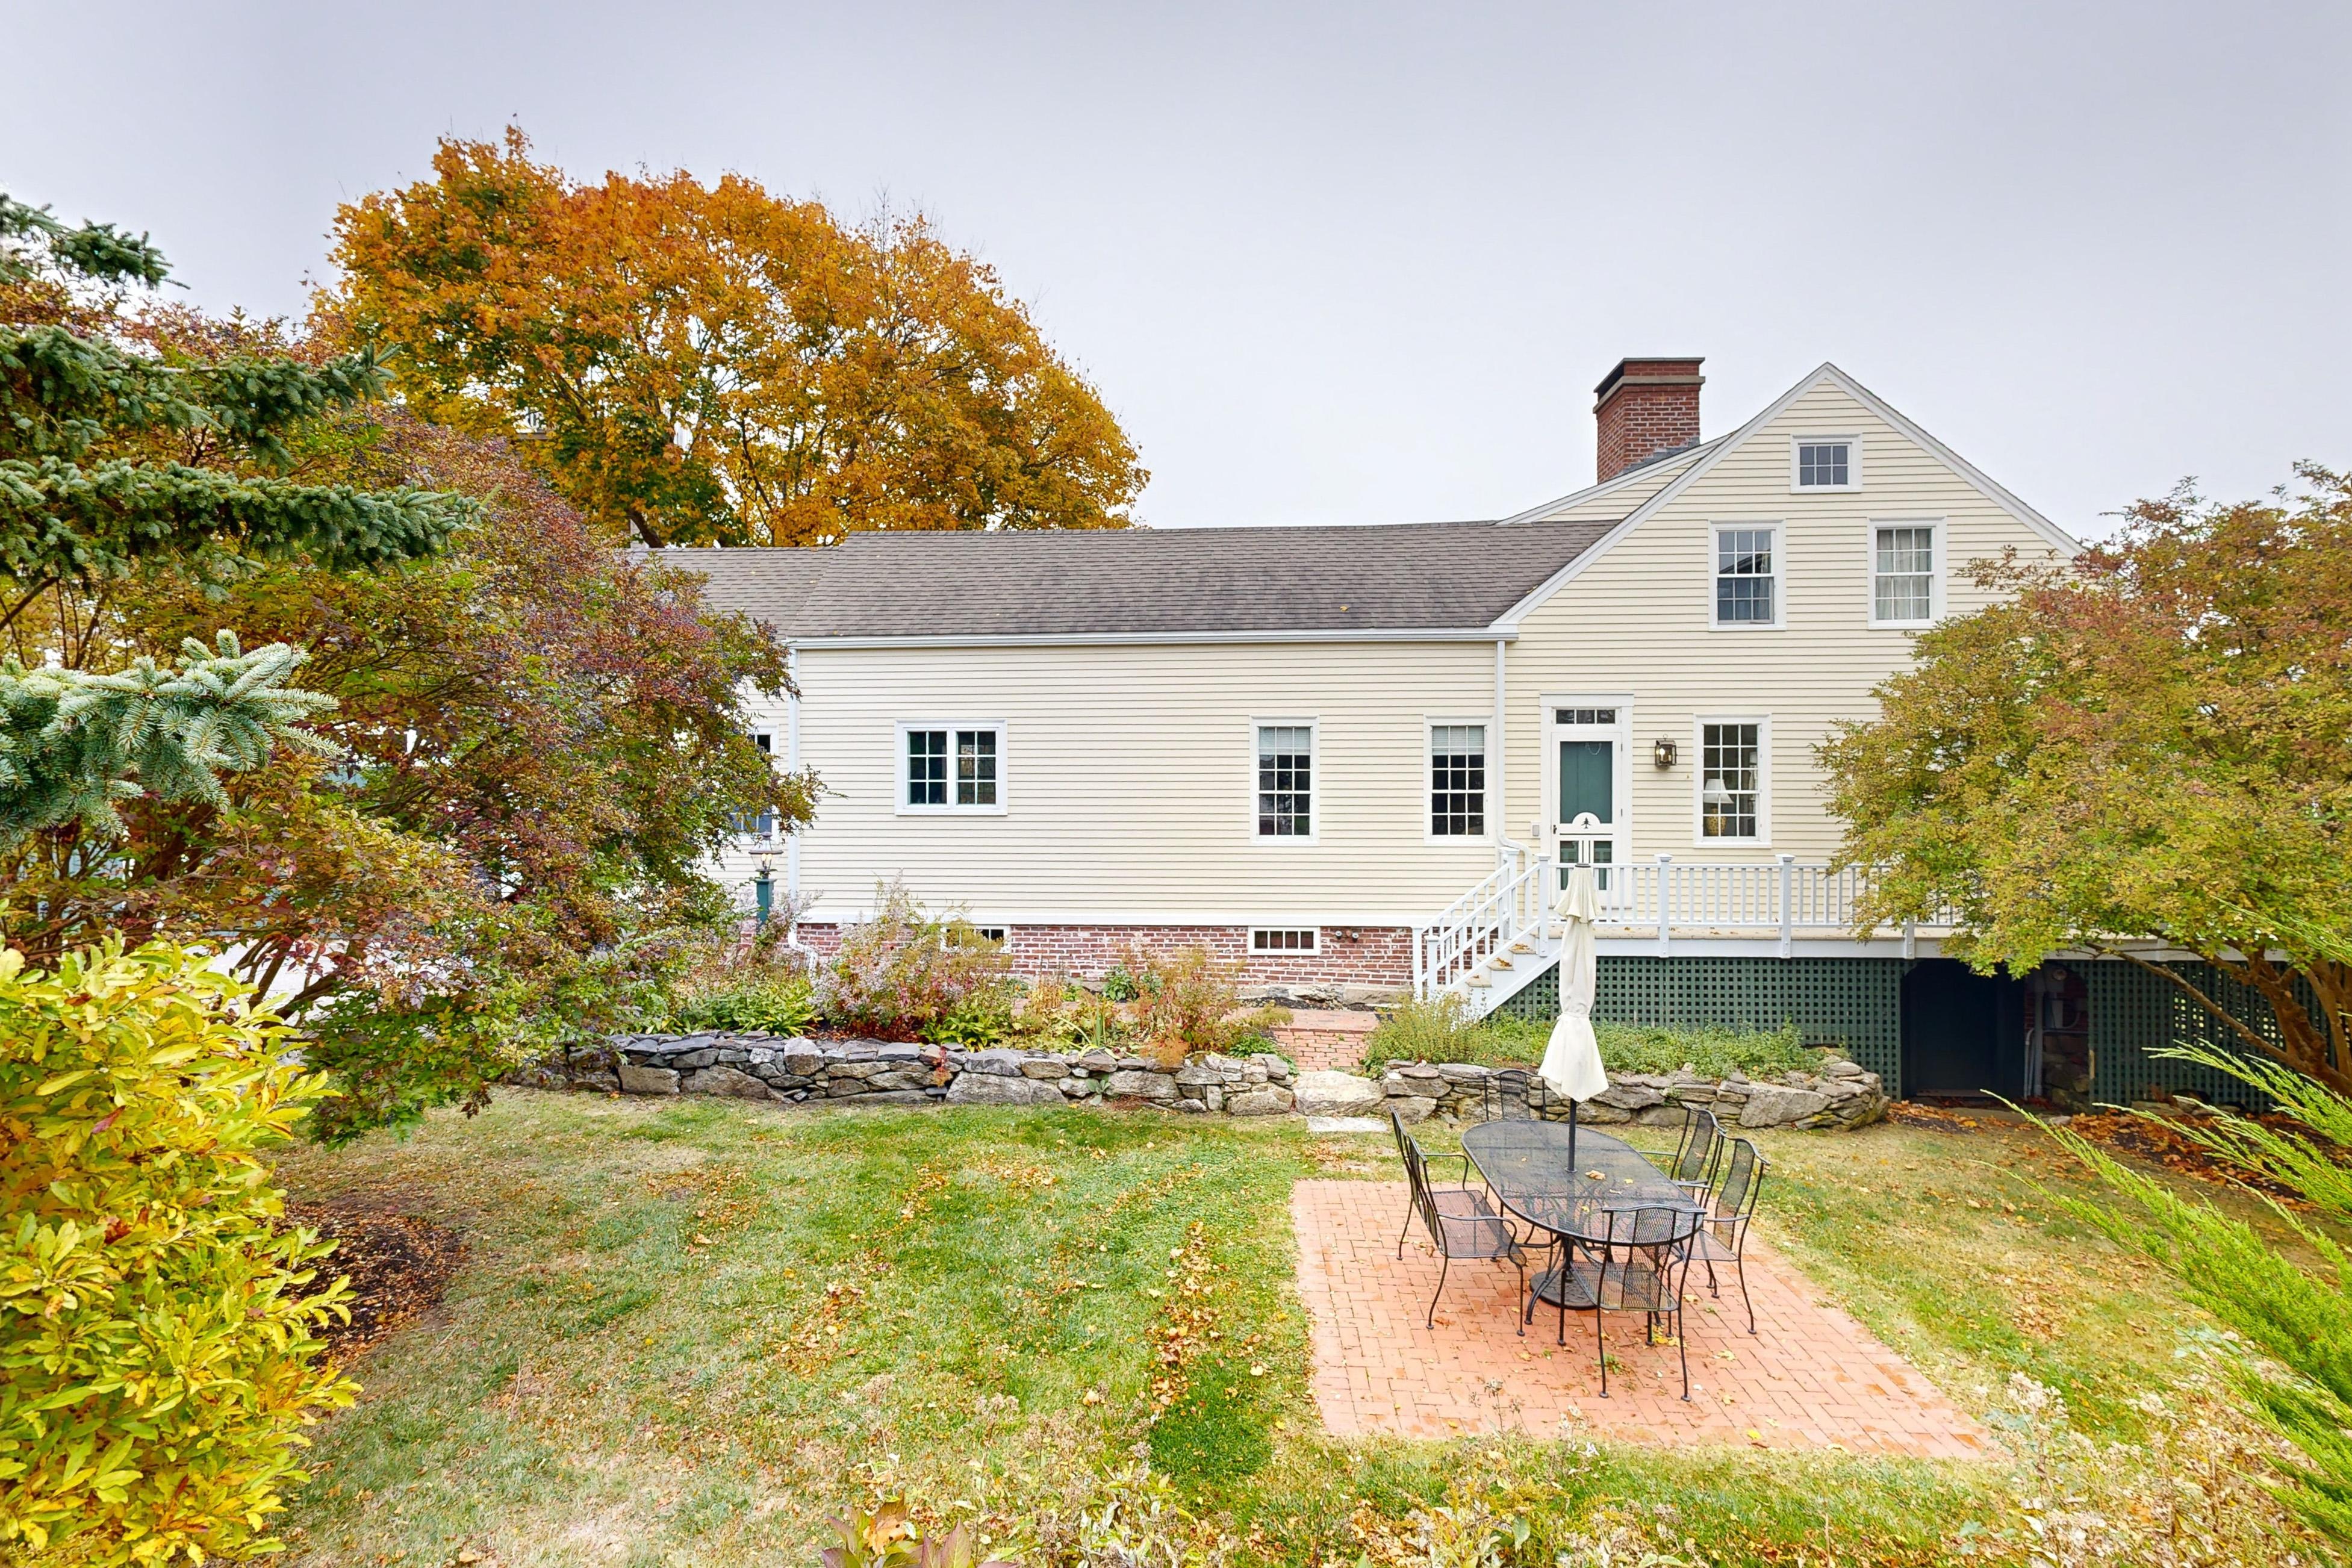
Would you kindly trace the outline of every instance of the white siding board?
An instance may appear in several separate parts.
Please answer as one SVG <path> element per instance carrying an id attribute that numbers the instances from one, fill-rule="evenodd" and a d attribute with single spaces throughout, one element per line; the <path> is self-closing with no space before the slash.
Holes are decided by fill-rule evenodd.
<path id="1" fill-rule="evenodd" d="M 1424 716 L 1476 720 L 1493 708 L 1493 646 L 1481 644 L 1252 645 L 803 650 L 803 757 L 826 788 L 802 850 L 802 889 L 813 920 L 842 919 L 869 906 L 877 878 L 900 877 L 927 904 L 965 906 L 979 919 L 1242 923 L 1410 923 L 1445 905 L 1494 866 L 1490 841 L 1427 841 Z M 1006 810 L 1000 816 L 898 816 L 896 811 L 898 720 L 1002 720 Z M 1260 841 L 1255 836 L 1255 720 L 1311 719 L 1318 723 L 1314 843 Z"/>
<path id="2" fill-rule="evenodd" d="M 1550 813 L 1541 798 L 1541 698 L 1551 694 L 1633 692 L 1632 855 L 1641 860 L 1664 852 L 1681 859 L 1827 858 L 1838 847 L 1841 827 L 1827 813 L 1814 749 L 1837 720 L 1874 714 L 1874 687 L 1910 662 L 1913 632 L 1870 627 L 1870 531 L 1877 521 L 1943 520 L 1945 614 L 1965 614 L 1990 597 L 1965 581 L 1965 563 L 2014 548 L 2026 558 L 2053 558 L 2049 542 L 1924 447 L 1906 438 L 1832 383 L 1819 384 L 1643 521 L 1523 620 L 1509 657 L 1511 832 L 1525 837 L 1532 819 Z M 1694 840 L 1695 718 L 1701 714 L 1770 715 L 1771 843 L 1754 847 Z M 1711 524 L 1770 521 L 1781 524 L 1782 626 L 1773 629 L 1712 630 Z M 1862 442 L 1863 489 L 1792 494 L 1789 443 L 1794 434 L 1851 434 Z M 1682 749 L 1678 766 L 1661 772 L 1649 760 L 1661 737 Z"/>

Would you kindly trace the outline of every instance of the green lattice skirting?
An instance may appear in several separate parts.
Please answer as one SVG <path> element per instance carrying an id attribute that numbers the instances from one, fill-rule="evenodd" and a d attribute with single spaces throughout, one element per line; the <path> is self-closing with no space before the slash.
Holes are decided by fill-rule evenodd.
<path id="1" fill-rule="evenodd" d="M 1851 1058 L 1881 1076 L 1892 1093 L 1901 1091 L 1901 982 L 1907 964 L 1901 959 L 1601 956 L 1598 961 L 1596 1016 L 1608 1021 L 1680 1027 L 1774 1030 L 1792 1023 L 1808 1044 L 1843 1046 Z M 2102 1104 L 2127 1104 L 2158 1090 L 2267 1110 L 2269 1100 L 2225 1075 L 2153 1054 L 2171 1045 L 2200 1041 L 2235 1050 L 2240 1042 L 2174 984 L 2132 963 L 2116 960 L 2066 962 L 2086 982 L 2094 1067 L 2092 1099 Z M 2270 1009 L 2259 995 L 2200 963 L 2175 965 L 2259 1032 L 2275 1034 Z M 1559 1006 L 1556 963 L 1499 1007 L 1501 1012 L 1538 1020 L 1556 1016 Z"/>
<path id="2" fill-rule="evenodd" d="M 1595 1016 L 1607 1021 L 1679 1027 L 1772 1031 L 1792 1023 L 1808 1044 L 1842 1046 L 1852 1059 L 1880 1077 L 1895 1092 L 1900 1072 L 1900 987 L 1904 961 L 1889 959 L 1604 956 L 1598 958 Z M 1538 1020 L 1556 1016 L 1559 1006 L 1556 963 L 1497 1009 Z"/>

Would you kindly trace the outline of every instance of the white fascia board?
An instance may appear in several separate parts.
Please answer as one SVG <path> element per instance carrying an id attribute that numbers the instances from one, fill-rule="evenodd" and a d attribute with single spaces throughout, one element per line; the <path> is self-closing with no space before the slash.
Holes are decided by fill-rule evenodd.
<path id="1" fill-rule="evenodd" d="M 1348 629 L 1272 629 L 1245 631 L 1097 633 L 977 636 L 955 635 L 935 636 L 807 637 L 794 639 L 787 646 L 798 649 L 856 649 L 1307 643 L 1403 642 L 1410 643 L 1485 643 L 1517 636 L 1515 632 L 1482 626 L 1466 628 Z"/>
<path id="2" fill-rule="evenodd" d="M 1991 501 L 2070 557 L 2081 553 L 2084 544 L 1863 385 L 1832 363 L 1826 363 L 1805 383 L 1807 387 L 1822 379 L 1829 379 L 1881 419 L 1934 455 Z"/>
<path id="3" fill-rule="evenodd" d="M 2070 557 L 2083 549 L 2079 542 L 1857 383 L 1832 363 L 1825 362 L 1736 431 L 1721 438 L 1680 474 L 1603 536 L 1496 620 L 1495 633 L 1516 635 L 1519 622 L 1598 560 L 1654 512 L 1672 501 L 1720 461 L 1784 414 L 1794 403 L 1824 381 L 1836 385 L 1885 421 L 1944 461 L 1955 473 Z"/>
<path id="4" fill-rule="evenodd" d="M 1706 455 L 1716 443 L 1706 441 L 1669 458 L 1636 466 L 1610 479 L 1500 520 L 1495 526 L 1505 526 L 1547 520 L 1553 512 L 1636 486 L 1642 480 L 1673 473 L 1676 468 Z"/>

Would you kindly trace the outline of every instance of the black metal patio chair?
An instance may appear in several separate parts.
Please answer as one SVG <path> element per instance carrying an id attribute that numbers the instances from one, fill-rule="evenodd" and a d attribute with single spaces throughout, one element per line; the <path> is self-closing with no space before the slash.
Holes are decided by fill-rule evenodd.
<path id="1" fill-rule="evenodd" d="M 1546 1120 L 1550 1102 L 1549 1089 L 1538 1074 L 1517 1068 L 1507 1068 L 1488 1073 L 1484 1080 L 1481 1120 Z"/>
<path id="2" fill-rule="evenodd" d="M 1559 1342 L 1565 1343 L 1565 1318 L 1569 1310 L 1594 1313 L 1602 1397 L 1609 1397 L 1604 1321 L 1608 1313 L 1643 1313 L 1648 1342 L 1655 1344 L 1658 1326 L 1664 1321 L 1681 1357 L 1684 1400 L 1690 1398 L 1687 1349 L 1683 1320 L 1683 1289 L 1693 1254 L 1691 1241 L 1696 1218 L 1687 1210 L 1664 1205 L 1609 1211 L 1592 1217 L 1593 1234 L 1555 1236 L 1551 1253 L 1559 1260 L 1549 1276 L 1538 1275 L 1538 1289 L 1548 1277 L 1559 1312 Z M 1529 1293 L 1521 1325 L 1532 1318 L 1536 1297 Z"/>
<path id="3" fill-rule="evenodd" d="M 1752 1140 L 1737 1139 L 1728 1141 L 1728 1157 L 1724 1161 L 1721 1179 L 1691 1240 L 1690 1253 L 1706 1267 L 1710 1294 L 1719 1296 L 1714 1266 L 1717 1261 L 1729 1263 L 1736 1271 L 1748 1315 L 1749 1334 L 1757 1332 L 1754 1309 L 1744 1277 L 1744 1246 L 1769 1163 Z"/>
<path id="4" fill-rule="evenodd" d="M 1724 1140 L 1713 1110 L 1702 1107 L 1684 1106 L 1685 1119 L 1678 1145 L 1671 1162 L 1663 1167 L 1664 1173 L 1696 1202 L 1704 1203 L 1708 1191 L 1712 1186 Z"/>
<path id="5" fill-rule="evenodd" d="M 1425 1318 L 1425 1326 L 1433 1328 L 1434 1311 L 1454 1259 L 1508 1260 L 1518 1269 L 1521 1293 L 1526 1283 L 1525 1253 L 1513 1228 L 1485 1193 L 1466 1185 L 1471 1163 L 1466 1153 L 1435 1156 L 1436 1161 L 1461 1161 L 1464 1184 L 1441 1186 L 1430 1181 L 1431 1160 L 1392 1110 L 1389 1114 L 1407 1171 L 1412 1205 L 1407 1221 L 1408 1233 L 1412 1215 L 1419 1215 L 1442 1259 L 1440 1279 Z M 1402 1238 L 1401 1235 L 1396 1255 L 1402 1258 Z"/>

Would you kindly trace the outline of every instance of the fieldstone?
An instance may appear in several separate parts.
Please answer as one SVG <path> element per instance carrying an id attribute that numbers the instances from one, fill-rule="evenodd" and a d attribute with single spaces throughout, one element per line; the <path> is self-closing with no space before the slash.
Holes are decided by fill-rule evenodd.
<path id="1" fill-rule="evenodd" d="M 824 1075 L 835 1081 L 862 1080 L 881 1074 L 886 1068 L 877 1061 L 866 1060 L 856 1061 L 843 1060 L 829 1063 Z"/>
<path id="2" fill-rule="evenodd" d="M 1022 1074 L 1033 1079 L 1057 1080 L 1068 1076 L 1071 1070 L 1067 1061 L 1056 1057 L 1033 1057 L 1024 1059 L 1021 1066 Z"/>
<path id="3" fill-rule="evenodd" d="M 1635 1113 L 1630 1110 L 1605 1103 L 1597 1098 L 1583 1104 L 1578 1113 L 1578 1122 L 1601 1125 L 1627 1123 L 1635 1120 Z M 1564 1116 L 1553 1119 L 1565 1120 Z"/>
<path id="4" fill-rule="evenodd" d="M 812 1047 L 796 1045 L 780 1057 L 777 1063 L 787 1072 L 797 1077 L 814 1077 L 824 1067 L 824 1057 Z"/>
<path id="5" fill-rule="evenodd" d="M 1404 1095 L 1387 1098 L 1383 1103 L 1385 1109 L 1394 1113 L 1401 1121 L 1409 1125 L 1424 1121 L 1435 1111 L 1436 1102 L 1433 1100 L 1415 1096 Z"/>
<path id="6" fill-rule="evenodd" d="M 1175 1102 L 1175 1109 L 1181 1112 L 1196 1114 L 1207 1114 L 1211 1109 L 1204 1100 L 1193 1099 L 1184 1099 Z"/>
<path id="7" fill-rule="evenodd" d="M 860 1094 L 856 1097 L 856 1103 L 858 1108 L 872 1106 L 925 1106 L 939 1103 L 938 1098 L 921 1090 L 893 1090 Z"/>
<path id="8" fill-rule="evenodd" d="M 681 1071 L 707 1067 L 718 1060 L 718 1052 L 716 1047 L 706 1047 L 676 1054 L 669 1058 L 669 1066 Z"/>
<path id="9" fill-rule="evenodd" d="M 891 1091 L 922 1089 L 929 1085 L 932 1075 L 927 1070 L 910 1068 L 893 1068 L 875 1074 L 866 1080 L 870 1090 Z"/>
<path id="10" fill-rule="evenodd" d="M 1250 1117 L 1278 1114 L 1293 1110 L 1295 1100 L 1291 1092 L 1276 1087 L 1268 1086 L 1229 1096 L 1225 1102 L 1225 1110 L 1234 1117 Z"/>
<path id="11" fill-rule="evenodd" d="M 702 1069 L 681 1080 L 680 1086 L 682 1092 L 721 1095 L 750 1099 L 767 1099 L 768 1087 L 755 1077 L 730 1066 L 716 1065 Z"/>
<path id="12" fill-rule="evenodd" d="M 1144 1068 L 1122 1068 L 1110 1073 L 1103 1091 L 1109 1097 L 1139 1097 L 1154 1100 L 1173 1100 L 1177 1096 L 1177 1079 L 1172 1074 Z"/>
<path id="13" fill-rule="evenodd" d="M 975 1054 L 967 1058 L 963 1068 L 966 1074 L 982 1074 L 992 1076 L 1017 1077 L 1023 1075 L 1023 1059 L 1019 1053 L 1004 1048 L 991 1048 Z"/>
<path id="14" fill-rule="evenodd" d="M 623 1092 L 644 1094 L 676 1094 L 679 1092 L 680 1074 L 674 1069 L 625 1064 L 618 1071 Z"/>
<path id="15" fill-rule="evenodd" d="M 1174 1073 L 1174 1081 L 1180 1089 L 1200 1089 L 1220 1084 L 1223 1081 L 1222 1073 L 1213 1066 L 1207 1063 L 1195 1064 L 1188 1063 Z"/>
<path id="16" fill-rule="evenodd" d="M 867 1091 L 867 1085 L 862 1078 L 849 1077 L 832 1077 L 825 1080 L 824 1086 L 826 1095 L 831 1098 L 840 1098 L 861 1095 Z"/>
<path id="17" fill-rule="evenodd" d="M 1843 1059 L 1832 1059 L 1824 1063 L 1822 1069 L 1823 1075 L 1843 1079 L 1850 1079 L 1864 1077 L 1864 1070 L 1857 1063 Z"/>
<path id="18" fill-rule="evenodd" d="M 1480 1065 L 1459 1063 L 1438 1064 L 1438 1071 L 1448 1082 L 1455 1084 L 1482 1084 L 1490 1070 Z"/>
<path id="19" fill-rule="evenodd" d="M 1337 1070 L 1318 1070 L 1299 1074 L 1293 1087 L 1297 1105 L 1303 1114 L 1348 1117 L 1379 1116 L 1385 1108 L 1386 1095 L 1381 1086 L 1367 1079 Z"/>
<path id="20" fill-rule="evenodd" d="M 1827 1096 L 1814 1090 L 1754 1084 L 1738 1119 L 1742 1128 L 1769 1128 L 1798 1122 L 1828 1108 L 1830 1101 Z"/>
<path id="21" fill-rule="evenodd" d="M 1077 1065 L 1092 1072 L 1108 1073 L 1115 1069 L 1118 1065 L 1117 1058 L 1108 1050 L 1098 1047 L 1087 1050 L 1077 1058 Z"/>
<path id="22" fill-rule="evenodd" d="M 1647 1109 L 1638 1113 L 1634 1120 L 1643 1125 L 1659 1127 L 1681 1127 L 1685 1121 L 1685 1115 L 1680 1107 L 1672 1104 Z"/>
<path id="23" fill-rule="evenodd" d="M 944 1097 L 949 1104 L 1021 1105 L 1058 1105 L 1064 1103 L 1064 1096 L 1055 1082 L 1030 1079 L 1023 1075 L 967 1072 L 958 1075 Z"/>
<path id="24" fill-rule="evenodd" d="M 1086 1098 L 1096 1087 L 1092 1079 L 1081 1076 L 1075 1076 L 1058 1081 L 1059 1093 L 1069 1099 L 1076 1100 Z"/>
<path id="25" fill-rule="evenodd" d="M 1662 1105 L 1667 1098 L 1663 1089 L 1629 1078 L 1615 1079 L 1588 1104 L 1606 1105 L 1630 1112 Z"/>

